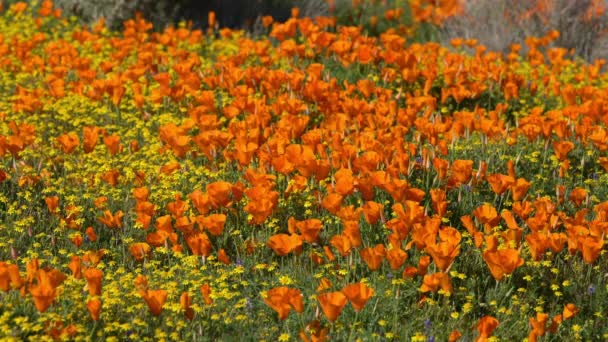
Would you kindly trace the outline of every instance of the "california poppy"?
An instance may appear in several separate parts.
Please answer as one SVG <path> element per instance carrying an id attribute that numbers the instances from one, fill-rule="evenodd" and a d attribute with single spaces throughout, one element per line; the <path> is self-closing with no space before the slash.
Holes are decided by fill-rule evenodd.
<path id="1" fill-rule="evenodd" d="M 451 170 L 452 168 L 452 176 L 455 181 L 457 185 L 469 183 L 472 173 L 473 160 L 455 160 L 452 165 Z"/>
<path id="2" fill-rule="evenodd" d="M 570 141 L 561 141 L 557 142 L 553 142 L 554 152 L 556 156 L 559 161 L 562 161 L 566 159 L 569 152 L 574 148 L 574 144 Z"/>
<path id="3" fill-rule="evenodd" d="M 155 316 L 159 316 L 162 312 L 162 310 L 166 300 L 168 294 L 166 290 L 151 290 L 148 289 L 140 291 L 140 294 L 148 306 L 151 313 Z"/>
<path id="4" fill-rule="evenodd" d="M 365 248 L 360 251 L 360 255 L 365 262 L 368 266 L 370 270 L 374 271 L 379 269 L 386 254 L 385 248 L 382 244 L 378 244 L 373 248 L 369 247 Z"/>
<path id="5" fill-rule="evenodd" d="M 92 298 L 94 299 L 89 299 L 87 302 L 87 308 L 91 317 L 92 320 L 97 321 L 99 320 L 102 303 L 100 299 L 98 298 Z"/>
<path id="6" fill-rule="evenodd" d="M 295 233 L 297 229 L 301 234 L 302 239 L 309 243 L 313 243 L 317 242 L 320 233 L 323 227 L 322 221 L 318 219 L 309 219 L 302 221 L 297 221 L 295 218 L 291 217 L 288 220 L 288 228 L 291 233 Z"/>
<path id="7" fill-rule="evenodd" d="M 269 290 L 264 298 L 264 302 L 277 312 L 280 320 L 285 320 L 292 309 L 299 313 L 303 312 L 304 308 L 303 297 L 299 289 L 285 287 L 281 286 Z"/>
<path id="8" fill-rule="evenodd" d="M 506 274 L 510 274 L 520 266 L 524 264 L 524 260 L 519 255 L 519 251 L 514 249 L 502 249 L 494 251 L 487 250 L 483 252 L 483 258 L 490 270 L 493 276 L 497 280 L 502 280 Z"/>
<path id="9" fill-rule="evenodd" d="M 88 290 L 90 296 L 97 296 L 101 295 L 101 284 L 103 276 L 103 272 L 99 269 L 95 268 L 89 268 L 83 272 L 84 276 L 87 282 L 87 286 Z"/>
<path id="10" fill-rule="evenodd" d="M 374 294 L 374 290 L 366 285 L 365 283 L 356 283 L 345 286 L 342 290 L 342 293 L 346 296 L 351 303 L 356 312 L 360 312 L 367 302 Z"/>
<path id="11" fill-rule="evenodd" d="M 39 312 L 45 312 L 50 306 L 54 301 L 56 297 L 56 287 L 52 284 L 50 276 L 47 272 L 43 270 L 36 271 L 36 284 L 29 286 L 29 291 L 33 298 L 35 306 Z"/>
<path id="12" fill-rule="evenodd" d="M 151 251 L 151 249 L 150 245 L 144 242 L 140 242 L 138 243 L 134 243 L 129 246 L 129 251 L 132 256 L 138 261 L 142 261 L 144 258 L 148 258 Z"/>
<path id="13" fill-rule="evenodd" d="M 59 144 L 61 149 L 64 153 L 69 154 L 73 152 L 78 146 L 80 142 L 80 140 L 77 134 L 73 132 L 69 132 L 71 133 L 64 134 L 60 136 L 56 139 Z"/>
<path id="14" fill-rule="evenodd" d="M 302 246 L 303 240 L 301 236 L 297 234 L 290 234 L 292 235 L 284 234 L 277 234 L 270 237 L 267 244 L 269 248 L 273 249 L 278 256 L 284 256 L 294 251 L 298 254 L 300 254 L 302 250 Z"/>
<path id="15" fill-rule="evenodd" d="M 185 291 L 181 294 L 180 299 L 180 305 L 183 311 L 185 316 L 188 320 L 192 320 L 194 316 L 194 311 L 192 307 L 191 308 L 192 302 L 192 298 L 187 291 Z"/>
<path id="16" fill-rule="evenodd" d="M 498 320 L 492 316 L 486 315 L 479 320 L 477 325 L 477 329 L 479 333 L 479 335 L 476 341 L 485 341 L 489 337 L 490 337 L 499 324 Z"/>
<path id="17" fill-rule="evenodd" d="M 395 247 L 390 249 L 386 252 L 386 257 L 392 270 L 396 270 L 400 268 L 406 261 L 408 257 L 408 254 L 400 248 L 399 247 Z"/>
<path id="18" fill-rule="evenodd" d="M 531 185 L 526 179 L 522 178 L 518 178 L 511 186 L 512 196 L 512 198 L 514 202 L 520 201 L 523 199 Z"/>
<path id="19" fill-rule="evenodd" d="M 209 257 L 212 247 L 212 245 L 206 233 L 195 232 L 187 235 L 185 239 L 188 246 L 194 255 Z"/>
<path id="20" fill-rule="evenodd" d="M 348 300 L 348 298 L 340 291 L 335 292 L 331 292 L 319 294 L 317 297 L 323 312 L 329 321 L 333 322 L 339 317 L 342 311 Z"/>
<path id="21" fill-rule="evenodd" d="M 209 284 L 207 283 L 204 284 L 200 286 L 200 291 L 203 297 L 205 305 L 209 305 L 213 303 L 213 299 L 211 297 L 212 290 Z"/>
<path id="22" fill-rule="evenodd" d="M 577 187 L 571 191 L 569 198 L 577 207 L 581 206 L 581 205 L 586 198 L 587 196 L 587 191 L 583 188 Z"/>
<path id="23" fill-rule="evenodd" d="M 578 314 L 579 310 L 579 309 L 576 305 L 572 303 L 567 303 L 569 304 L 564 305 L 563 313 L 562 316 L 564 320 L 568 320 L 568 319 L 572 318 Z"/>
<path id="24" fill-rule="evenodd" d="M 436 292 L 440 289 L 445 292 L 450 293 L 452 292 L 452 285 L 451 280 L 449 275 L 442 272 L 438 272 L 440 273 L 427 274 L 423 277 L 423 281 L 419 291 L 424 292 Z"/>

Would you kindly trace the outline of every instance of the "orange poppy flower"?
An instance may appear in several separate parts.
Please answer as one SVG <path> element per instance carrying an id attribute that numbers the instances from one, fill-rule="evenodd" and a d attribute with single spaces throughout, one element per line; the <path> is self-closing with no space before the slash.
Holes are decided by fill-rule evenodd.
<path id="1" fill-rule="evenodd" d="M 446 236 L 444 241 L 437 243 L 433 241 L 427 241 L 427 246 L 426 244 L 425 250 L 432 258 L 437 267 L 443 272 L 447 271 L 450 266 L 460 251 L 459 243 L 460 241 L 460 234 L 455 229 L 451 228 L 446 228 L 454 231 L 456 233 L 452 236 Z"/>
<path id="2" fill-rule="evenodd" d="M 408 254 L 400 248 L 396 247 L 398 248 L 393 248 L 387 251 L 386 256 L 387 259 L 392 270 L 396 270 L 400 268 L 406 261 L 408 257 Z"/>
<path id="3" fill-rule="evenodd" d="M 151 290 L 147 289 L 140 291 L 140 294 L 148 306 L 151 313 L 155 316 L 159 316 L 162 312 L 163 307 L 166 301 L 167 295 L 168 294 L 166 290 Z"/>
<path id="4" fill-rule="evenodd" d="M 300 330 L 299 336 L 302 341 L 307 342 L 324 342 L 329 340 L 329 335 L 328 337 L 329 330 L 326 326 L 322 328 L 321 324 L 317 319 L 306 326 L 306 330 Z M 310 337 L 306 334 L 309 333 Z"/>
<path id="5" fill-rule="evenodd" d="M 555 333 L 563 321 L 563 315 L 561 314 L 557 314 L 559 315 L 554 316 L 549 327 L 549 331 L 552 333 Z"/>
<path id="6" fill-rule="evenodd" d="M 187 291 L 185 291 L 181 294 L 180 299 L 180 305 L 182 309 L 186 318 L 191 321 L 193 319 L 194 315 L 194 311 L 191 306 L 192 304 L 192 298 Z"/>
<path id="7" fill-rule="evenodd" d="M 248 202 L 245 207 L 244 210 L 251 215 L 250 224 L 263 224 L 272 213 L 278 204 L 278 192 L 270 190 L 261 186 L 255 186 L 255 187 L 245 190 L 245 193 L 248 198 Z"/>
<path id="8" fill-rule="evenodd" d="M 223 248 L 218 251 L 218 261 L 226 265 L 228 265 L 230 264 L 230 260 L 225 250 Z"/>
<path id="9" fill-rule="evenodd" d="M 90 296 L 97 296 L 101 295 L 101 286 L 103 275 L 103 271 L 99 269 L 95 268 L 89 268 L 84 271 L 84 276 L 87 282 L 87 286 L 88 290 Z"/>
<path id="10" fill-rule="evenodd" d="M 55 300 L 57 294 L 56 291 L 56 287 L 52 283 L 51 279 L 50 274 L 43 270 L 36 271 L 36 282 L 34 285 L 30 285 L 29 291 L 33 298 L 35 306 L 39 312 L 45 312 Z"/>
<path id="11" fill-rule="evenodd" d="M 328 211 L 333 214 L 336 214 L 339 210 L 342 204 L 343 196 L 337 193 L 332 192 L 323 198 L 321 205 L 324 208 Z"/>
<path id="12" fill-rule="evenodd" d="M 310 219 L 302 221 L 298 221 L 293 217 L 288 218 L 288 229 L 290 233 L 295 233 L 297 229 L 301 234 L 302 239 L 309 243 L 313 243 L 317 242 L 320 233 L 323 227 L 322 221 L 318 219 Z"/>
<path id="13" fill-rule="evenodd" d="M 433 159 L 432 163 L 433 167 L 437 173 L 437 177 L 441 180 L 443 180 L 447 177 L 448 165 L 449 167 L 448 161 L 443 159 L 437 158 L 433 158 Z"/>
<path id="14" fill-rule="evenodd" d="M 206 187 L 206 191 L 209 197 L 209 202 L 213 208 L 227 207 L 231 202 L 232 184 L 224 181 L 219 181 L 208 184 Z"/>
<path id="15" fill-rule="evenodd" d="M 430 192 L 432 204 L 432 208 L 439 217 L 443 217 L 446 213 L 448 204 L 445 190 L 441 189 L 431 189 Z"/>
<path id="16" fill-rule="evenodd" d="M 486 231 L 490 230 L 496 226 L 497 226 L 500 220 L 500 217 L 497 212 L 493 205 L 486 203 L 478 207 L 473 211 L 473 215 L 477 218 L 479 222 L 485 225 Z"/>
<path id="17" fill-rule="evenodd" d="M 58 210 L 59 202 L 59 197 L 57 196 L 49 196 L 45 197 L 45 202 L 50 213 L 54 215 L 57 214 Z"/>
<path id="18" fill-rule="evenodd" d="M 92 320 L 97 321 L 99 320 L 102 303 L 100 299 L 98 298 L 92 298 L 94 299 L 89 299 L 87 302 L 87 308 L 91 317 Z"/>
<path id="19" fill-rule="evenodd" d="M 455 160 L 452 165 L 452 176 L 455 181 L 456 185 L 464 184 L 468 183 L 471 178 L 472 174 L 472 170 L 473 162 L 472 160 Z"/>
<path id="20" fill-rule="evenodd" d="M 363 283 L 355 283 L 346 286 L 342 289 L 342 293 L 346 296 L 351 303 L 356 312 L 360 312 L 367 302 L 374 294 L 374 290 Z"/>
<path id="21" fill-rule="evenodd" d="M 142 261 L 143 259 L 148 258 L 151 251 L 151 249 L 150 245 L 144 242 L 137 242 L 139 243 L 134 243 L 129 246 L 129 251 L 132 256 L 138 261 Z"/>
<path id="22" fill-rule="evenodd" d="M 97 251 L 92 250 L 88 251 L 85 252 L 82 257 L 82 261 L 85 265 L 94 267 L 100 262 L 102 257 L 106 254 L 106 250 L 105 249 L 101 249 Z"/>
<path id="23" fill-rule="evenodd" d="M 587 193 L 586 189 L 578 187 L 571 191 L 569 198 L 577 207 L 579 207 L 587 197 Z"/>
<path id="24" fill-rule="evenodd" d="M 533 260 L 538 261 L 542 258 L 542 256 L 547 248 L 547 238 L 545 234 L 540 232 L 534 232 L 527 235 L 525 239 L 527 243 Z"/>
<path id="25" fill-rule="evenodd" d="M 58 137 L 57 140 L 61 149 L 64 153 L 69 154 L 73 152 L 80 143 L 80 140 L 77 134 L 73 132 L 69 132 L 71 133 L 64 134 Z"/>
<path id="26" fill-rule="evenodd" d="M 113 134 L 114 135 L 110 135 L 104 136 L 103 140 L 104 144 L 105 145 L 112 156 L 116 155 L 116 154 L 122 150 L 122 147 L 120 143 L 120 136 Z"/>
<path id="27" fill-rule="evenodd" d="M 540 312 L 536 314 L 536 318 L 530 317 L 529 320 L 530 325 L 532 328 L 531 334 L 534 334 L 535 337 L 542 336 L 544 336 L 546 332 L 546 325 L 548 321 L 549 315 L 545 313 L 540 313 Z"/>
<path id="28" fill-rule="evenodd" d="M 589 264 L 593 264 L 599 256 L 604 244 L 604 239 L 591 236 L 588 236 L 581 240 L 580 247 L 584 261 Z"/>
<path id="29" fill-rule="evenodd" d="M 206 233 L 195 232 L 197 233 L 188 234 L 185 239 L 188 246 L 194 255 L 201 256 L 205 256 L 205 257 L 209 256 L 212 248 L 212 245 Z"/>
<path id="30" fill-rule="evenodd" d="M 303 295 L 300 290 L 281 286 L 270 289 L 267 293 L 264 302 L 277 312 L 280 320 L 285 320 L 292 309 L 300 313 L 304 311 Z"/>
<path id="31" fill-rule="evenodd" d="M 479 335 L 476 339 L 476 341 L 485 341 L 489 337 L 490 337 L 499 324 L 499 321 L 495 318 L 488 315 L 483 317 L 478 321 L 477 328 Z"/>
<path id="32" fill-rule="evenodd" d="M 268 241 L 267 246 L 272 249 L 276 254 L 280 256 L 284 256 L 290 253 L 295 251 L 297 255 L 300 254 L 302 250 L 303 239 L 300 235 L 294 234 L 289 235 L 285 234 L 277 234 L 270 237 Z"/>
<path id="33" fill-rule="evenodd" d="M 122 228 L 122 220 L 124 216 L 124 213 L 120 210 L 113 214 L 108 210 L 105 210 L 102 217 L 98 217 L 98 221 L 104 224 L 109 228 Z"/>
<path id="34" fill-rule="evenodd" d="M 334 174 L 335 184 L 335 191 L 342 196 L 346 196 L 352 194 L 354 190 L 355 184 L 355 180 L 352 170 L 343 168 L 339 170 Z"/>
<path id="35" fill-rule="evenodd" d="M 226 220 L 226 214 L 212 214 L 208 216 L 197 216 L 196 220 L 201 228 L 207 229 L 213 236 L 217 236 L 221 235 L 224 229 L 225 224 Z"/>
<path id="36" fill-rule="evenodd" d="M 209 305 L 213 303 L 213 299 L 211 297 L 212 290 L 209 284 L 208 283 L 204 283 L 206 284 L 201 285 L 200 290 L 204 300 L 205 305 Z"/>
<path id="37" fill-rule="evenodd" d="M 425 256 L 421 256 L 418 262 L 417 273 L 422 276 L 426 274 L 429 266 L 431 262 L 431 257 L 427 255 L 423 255 Z"/>
<path id="38" fill-rule="evenodd" d="M 574 148 L 574 144 L 570 141 L 561 141 L 557 142 L 553 142 L 554 152 L 556 156 L 559 161 L 563 161 L 568 158 L 567 157 L 568 153 Z"/>
<path id="39" fill-rule="evenodd" d="M 496 173 L 496 174 L 487 175 L 486 179 L 491 186 L 492 190 L 495 194 L 500 195 L 510 188 L 515 182 L 515 179 L 510 176 L 505 175 Z"/>
<path id="40" fill-rule="evenodd" d="M 437 292 L 441 287 L 441 290 L 447 293 L 452 293 L 452 284 L 449 275 L 441 272 L 438 273 L 428 274 L 423 277 L 423 281 L 421 286 L 420 291 L 424 293 L 427 292 Z"/>
<path id="41" fill-rule="evenodd" d="M 512 197 L 513 201 L 515 202 L 520 201 L 523 199 L 531 185 L 532 184 L 525 179 L 523 178 L 519 178 L 511 185 Z"/>
<path id="42" fill-rule="evenodd" d="M 317 292 L 321 292 L 331 288 L 333 286 L 330 280 L 324 277 L 324 278 L 321 279 L 317 288 Z"/>
<path id="43" fill-rule="evenodd" d="M 368 223 L 372 225 L 377 223 L 382 217 L 383 220 L 383 211 L 384 207 L 382 204 L 372 201 L 367 201 L 361 208 L 365 219 Z"/>
<path id="44" fill-rule="evenodd" d="M 462 338 L 462 334 L 461 332 L 457 330 L 453 330 L 450 334 L 448 338 L 448 342 L 454 342 L 460 339 L 461 336 Z"/>
<path id="45" fill-rule="evenodd" d="M 102 130 L 98 127 L 92 126 L 84 126 L 83 129 L 83 148 L 85 153 L 89 153 L 94 150 L 99 140 L 99 134 Z"/>
<path id="46" fill-rule="evenodd" d="M 515 249 L 503 249 L 495 251 L 487 250 L 483 252 L 483 258 L 490 270 L 494 278 L 499 281 L 503 279 L 505 275 L 513 273 L 517 268 L 524 264 L 524 260 L 519 255 L 519 251 Z"/>
<path id="47" fill-rule="evenodd" d="M 370 270 L 374 271 L 379 269 L 386 254 L 385 248 L 383 244 L 379 244 L 372 248 L 370 247 L 360 250 L 360 255 L 368 266 Z"/>
<path id="48" fill-rule="evenodd" d="M 353 247 L 359 247 L 362 243 L 358 220 L 347 219 L 349 220 L 343 220 L 342 223 L 344 225 L 344 229 L 342 235 L 346 237 L 350 242 Z"/>
<path id="49" fill-rule="evenodd" d="M 208 193 L 203 193 L 200 189 L 196 189 L 191 193 L 188 196 L 194 206 L 201 215 L 205 215 L 210 211 L 211 202 Z"/>
<path id="50" fill-rule="evenodd" d="M 569 304 L 564 305 L 563 313 L 562 316 L 564 320 L 567 320 L 572 318 L 578 314 L 579 310 L 579 309 L 576 305 L 572 303 L 567 303 Z"/>
<path id="51" fill-rule="evenodd" d="M 352 247 L 353 247 L 350 239 L 347 237 L 341 234 L 337 235 L 334 235 L 330 240 L 330 244 L 339 251 L 339 252 L 341 256 L 345 256 L 349 254 Z"/>
<path id="52" fill-rule="evenodd" d="M 317 297 L 323 312 L 329 321 L 334 322 L 340 315 L 342 311 L 348 300 L 348 298 L 340 291 L 335 292 L 331 292 L 319 294 Z"/>
<path id="53" fill-rule="evenodd" d="M 11 289 L 16 289 L 20 288 L 24 285 L 24 281 L 20 275 L 18 266 L 14 264 L 6 264 L 3 260 L 0 264 L 0 289 L 6 292 Z"/>

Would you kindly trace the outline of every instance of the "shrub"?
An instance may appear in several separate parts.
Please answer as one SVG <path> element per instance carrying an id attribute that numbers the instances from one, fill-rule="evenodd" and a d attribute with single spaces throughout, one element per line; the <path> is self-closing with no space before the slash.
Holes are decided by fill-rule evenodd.
<path id="1" fill-rule="evenodd" d="M 458 37 L 467 39 L 474 38 L 484 45 L 490 50 L 507 52 L 512 43 L 522 43 L 526 37 L 535 36 L 543 36 L 553 29 L 560 31 L 560 37 L 555 41 L 555 45 L 570 49 L 574 49 L 576 54 L 587 61 L 593 60 L 600 56 L 605 55 L 608 44 L 606 37 L 606 21 L 608 17 L 605 11 L 605 2 L 601 0 L 542 0 L 522 1 L 500 0 L 493 1 L 481 0 L 470 0 L 464 2 L 464 13 L 447 21 L 443 31 L 445 41 Z"/>

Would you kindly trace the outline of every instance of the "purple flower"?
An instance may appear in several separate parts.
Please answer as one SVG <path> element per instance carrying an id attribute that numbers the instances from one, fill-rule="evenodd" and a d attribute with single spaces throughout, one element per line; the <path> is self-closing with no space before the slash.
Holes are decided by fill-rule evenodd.
<path id="1" fill-rule="evenodd" d="M 430 331 L 431 327 L 432 324 L 430 319 L 425 319 L 424 324 L 425 329 L 427 332 L 428 333 Z"/>
<path id="2" fill-rule="evenodd" d="M 595 293 L 596 289 L 594 285 L 592 284 L 588 286 L 587 292 L 589 295 L 593 295 Z"/>

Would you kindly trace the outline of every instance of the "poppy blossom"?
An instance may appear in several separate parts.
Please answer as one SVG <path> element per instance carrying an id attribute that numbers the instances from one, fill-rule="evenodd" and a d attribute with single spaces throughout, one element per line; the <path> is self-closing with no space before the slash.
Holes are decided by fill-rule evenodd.
<path id="1" fill-rule="evenodd" d="M 452 285 L 451 280 L 449 275 L 441 272 L 437 273 L 427 274 L 423 277 L 423 281 L 419 291 L 424 292 L 436 292 L 440 289 L 448 293 L 452 293 Z"/>
<path id="2" fill-rule="evenodd" d="M 564 305 L 563 313 L 562 316 L 564 320 L 567 320 L 572 318 L 578 314 L 579 310 L 579 309 L 576 305 L 572 303 L 567 303 L 569 304 Z"/>
<path id="3" fill-rule="evenodd" d="M 302 250 L 302 246 L 303 240 L 301 236 L 296 234 L 290 234 L 292 235 L 284 234 L 277 234 L 270 237 L 268 241 L 268 247 L 272 249 L 276 254 L 280 256 L 284 256 L 294 251 L 298 254 L 300 254 Z"/>
<path id="4" fill-rule="evenodd" d="M 99 269 L 95 268 L 88 268 L 83 274 L 87 282 L 87 286 L 88 290 L 90 296 L 97 296 L 101 295 L 101 284 L 103 276 L 103 272 Z"/>
<path id="5" fill-rule="evenodd" d="M 151 251 L 151 249 L 150 245 L 144 242 L 140 242 L 138 243 L 134 243 L 129 246 L 129 251 L 132 256 L 138 261 L 142 261 L 143 259 L 148 258 Z"/>
<path id="6" fill-rule="evenodd" d="M 264 302 L 277 312 L 280 320 L 285 320 L 292 309 L 299 313 L 303 312 L 304 308 L 303 297 L 299 289 L 284 287 L 276 287 L 267 291 Z"/>
<path id="7" fill-rule="evenodd" d="M 360 251 L 360 255 L 365 262 L 368 266 L 370 270 L 374 271 L 379 269 L 386 255 L 386 250 L 382 244 L 378 244 L 373 248 L 369 247 L 365 248 Z"/>
<path id="8" fill-rule="evenodd" d="M 340 290 L 335 292 L 330 292 L 319 294 L 317 297 L 323 312 L 329 321 L 333 322 L 339 317 L 344 307 L 348 301 L 348 299 Z"/>
<path id="9" fill-rule="evenodd" d="M 163 307 L 165 303 L 168 294 L 166 290 L 151 290 L 148 289 L 140 291 L 140 294 L 148 306 L 151 313 L 155 316 L 159 316 L 162 312 Z"/>
<path id="10" fill-rule="evenodd" d="M 476 339 L 476 341 L 485 341 L 489 337 L 490 337 L 499 324 L 499 322 L 496 318 L 487 315 L 479 319 L 477 326 L 477 331 L 479 332 L 479 336 Z"/>
<path id="11" fill-rule="evenodd" d="M 368 301 L 374 294 L 374 290 L 365 284 L 363 283 L 354 283 L 346 286 L 342 289 L 342 293 L 346 296 L 351 303 L 356 312 L 360 312 Z"/>
<path id="12" fill-rule="evenodd" d="M 511 274 L 519 267 L 524 264 L 524 260 L 519 255 L 519 251 L 514 249 L 503 249 L 495 251 L 487 250 L 483 252 L 483 258 L 490 270 L 494 278 L 499 281 L 503 279 L 505 275 Z"/>
<path id="13" fill-rule="evenodd" d="M 29 291 L 32 296 L 34 303 L 36 307 L 39 312 L 45 312 L 55 300 L 57 295 L 56 286 L 53 286 L 50 275 L 47 271 L 41 270 L 36 272 L 36 282 L 34 285 L 30 286 Z"/>
<path id="14" fill-rule="evenodd" d="M 192 320 L 194 316 L 194 311 L 191 307 L 192 303 L 192 299 L 188 292 L 186 291 L 185 291 L 181 294 L 180 299 L 180 305 L 183 311 L 185 316 L 188 320 Z"/>
<path id="15" fill-rule="evenodd" d="M 211 297 L 212 290 L 209 284 L 207 283 L 204 284 L 200 286 L 200 291 L 203 297 L 205 305 L 209 305 L 213 303 L 213 299 Z"/>
<path id="16" fill-rule="evenodd" d="M 99 320 L 102 303 L 100 299 L 98 298 L 92 298 L 94 299 L 89 299 L 87 302 L 87 310 L 88 310 L 92 320 L 97 321 Z"/>

